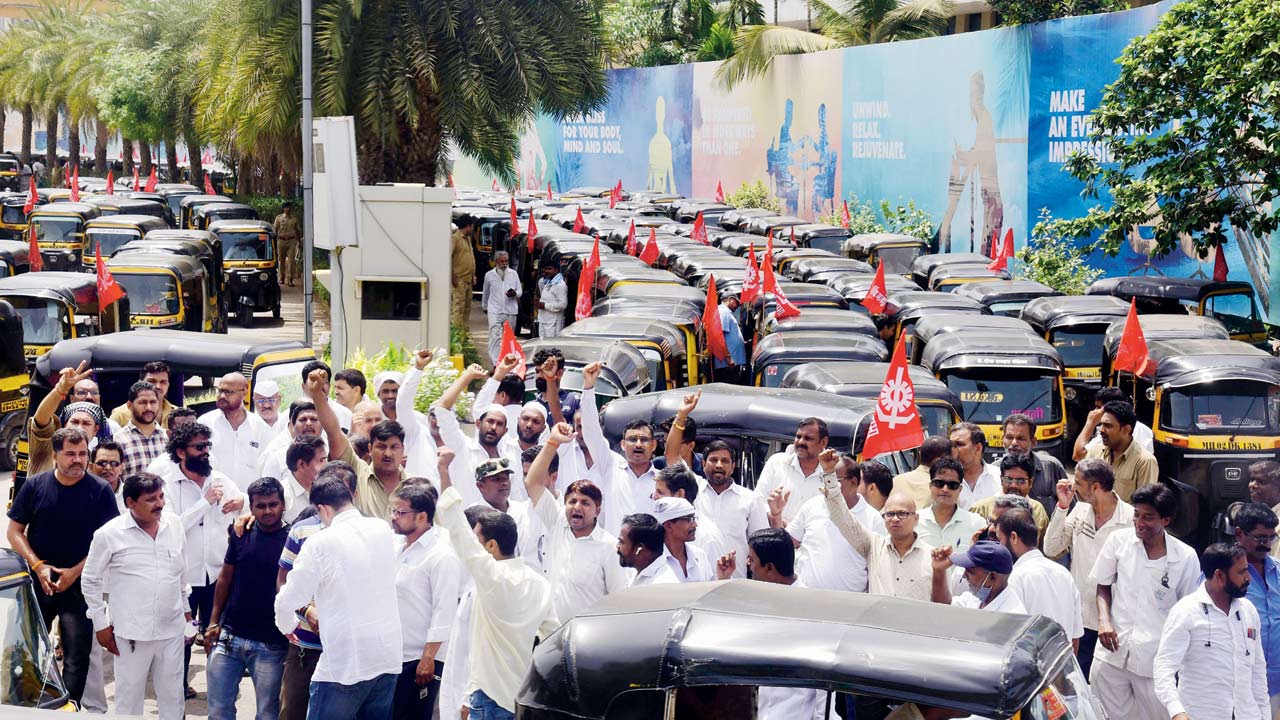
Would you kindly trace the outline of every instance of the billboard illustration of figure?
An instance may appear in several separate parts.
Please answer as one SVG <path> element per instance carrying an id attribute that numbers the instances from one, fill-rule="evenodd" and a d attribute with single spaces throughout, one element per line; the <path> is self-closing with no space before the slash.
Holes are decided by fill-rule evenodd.
<path id="1" fill-rule="evenodd" d="M 517 177 L 522 188 L 533 191 L 543 188 L 549 176 L 549 167 L 547 159 L 541 140 L 538 135 L 535 116 L 529 115 L 519 139 L 519 156 L 517 162 Z"/>
<path id="2" fill-rule="evenodd" d="M 782 123 L 777 137 L 766 151 L 766 172 L 770 176 L 775 194 L 782 201 L 784 213 L 795 215 L 809 209 L 814 217 L 833 210 L 838 156 L 829 139 L 826 119 L 827 107 L 825 103 L 818 104 L 816 137 L 809 135 L 793 137 L 795 114 L 794 100 L 787 98 Z"/>
<path id="3" fill-rule="evenodd" d="M 655 100 L 655 131 L 648 145 L 648 170 L 646 189 L 664 193 L 677 193 L 674 175 L 674 161 L 671 142 L 665 133 L 666 102 L 664 97 L 660 95 Z"/>
<path id="4" fill-rule="evenodd" d="M 798 209 L 799 188 L 791 169 L 796 162 L 796 155 L 799 149 L 792 141 L 791 130 L 794 114 L 794 103 L 789 97 L 785 103 L 784 118 L 776 142 L 771 142 L 770 148 L 766 152 L 766 160 L 767 174 L 771 177 L 775 195 L 782 200 L 784 211 L 793 215 Z"/>
<path id="5" fill-rule="evenodd" d="M 819 135 L 817 142 L 813 143 L 816 157 L 812 164 L 817 171 L 813 181 L 812 201 L 811 206 L 814 217 L 827 213 L 834 212 L 835 200 L 836 177 L 838 154 L 829 139 L 826 119 L 827 108 L 826 103 L 819 105 L 818 113 Z"/>
<path id="6" fill-rule="evenodd" d="M 993 257 L 992 236 L 1000 234 L 1003 228 L 1004 209 L 999 180 L 995 130 L 991 114 L 985 104 L 985 79 L 980 69 L 970 77 L 970 110 L 976 125 L 973 146 L 965 150 L 953 141 L 954 152 L 948 182 L 948 204 L 938 230 L 938 245 L 941 252 L 952 252 L 952 222 L 967 187 L 970 204 L 970 240 L 967 248 L 959 248 L 960 251 L 977 252 Z M 978 216 L 975 205 L 981 199 L 983 226 L 978 233 L 973 226 Z"/>

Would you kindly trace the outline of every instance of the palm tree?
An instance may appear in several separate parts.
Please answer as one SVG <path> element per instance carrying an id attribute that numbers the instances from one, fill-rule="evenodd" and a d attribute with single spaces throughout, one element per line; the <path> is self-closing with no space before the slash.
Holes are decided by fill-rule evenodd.
<path id="1" fill-rule="evenodd" d="M 777 25 L 751 25 L 739 29 L 735 37 L 735 54 L 716 70 L 716 79 L 728 90 L 743 81 L 761 76 L 767 71 L 776 56 L 803 53 L 869 44 L 936 36 L 944 31 L 952 8 L 951 0 L 808 0 L 817 31 L 813 32 Z"/>

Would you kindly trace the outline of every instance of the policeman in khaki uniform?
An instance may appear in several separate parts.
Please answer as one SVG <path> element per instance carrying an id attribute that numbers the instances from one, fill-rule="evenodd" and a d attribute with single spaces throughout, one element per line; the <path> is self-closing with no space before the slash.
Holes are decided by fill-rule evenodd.
<path id="1" fill-rule="evenodd" d="M 455 221 L 457 228 L 451 235 L 451 291 L 452 325 L 466 328 L 470 314 L 475 273 L 475 261 L 472 249 L 471 238 L 475 223 L 473 218 L 463 216 Z"/>

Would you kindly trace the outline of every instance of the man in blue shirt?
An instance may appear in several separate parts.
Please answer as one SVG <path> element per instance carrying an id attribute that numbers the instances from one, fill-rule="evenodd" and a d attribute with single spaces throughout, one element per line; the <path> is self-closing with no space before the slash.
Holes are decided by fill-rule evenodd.
<path id="1" fill-rule="evenodd" d="M 714 380 L 742 384 L 747 362 L 744 339 L 736 315 L 739 304 L 738 294 L 725 293 L 718 307 L 720 320 L 729 356 L 728 360 L 713 359 Z"/>
<path id="2" fill-rule="evenodd" d="M 1245 549 L 1250 579 L 1246 597 L 1256 608 L 1261 619 L 1262 645 L 1267 665 L 1267 682 L 1273 715 L 1280 706 L 1280 564 L 1269 554 L 1277 539 L 1277 516 L 1270 508 L 1257 502 L 1240 506 L 1233 519 L 1236 543 Z"/>

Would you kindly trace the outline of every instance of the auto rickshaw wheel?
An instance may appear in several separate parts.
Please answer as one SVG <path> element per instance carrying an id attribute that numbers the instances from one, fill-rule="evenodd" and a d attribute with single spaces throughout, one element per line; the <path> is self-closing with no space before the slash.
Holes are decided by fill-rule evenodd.
<path id="1" fill-rule="evenodd" d="M 237 318 L 240 325 L 245 328 L 250 328 L 253 324 L 253 311 L 251 307 L 247 305 L 241 305 L 237 311 Z"/>
<path id="2" fill-rule="evenodd" d="M 5 420 L 4 426 L 0 430 L 0 470 L 9 471 L 16 468 L 18 457 L 18 443 L 21 433 L 25 413 L 15 413 Z"/>
<path id="3" fill-rule="evenodd" d="M 281 305 L 278 300 L 274 305 L 272 309 L 272 317 L 277 320 L 281 318 Z"/>

